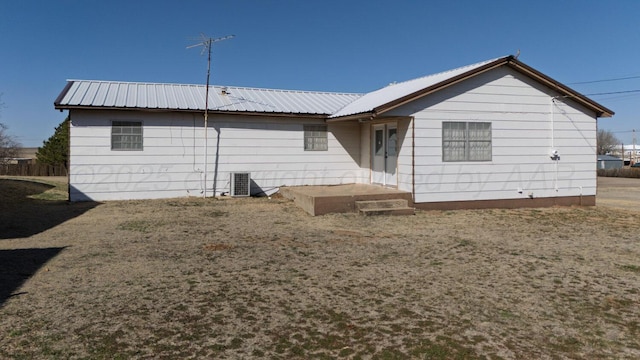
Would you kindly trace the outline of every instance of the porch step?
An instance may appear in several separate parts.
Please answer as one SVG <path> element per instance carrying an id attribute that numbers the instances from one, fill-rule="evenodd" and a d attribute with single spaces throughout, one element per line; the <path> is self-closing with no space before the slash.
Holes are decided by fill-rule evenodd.
<path id="1" fill-rule="evenodd" d="M 358 201 L 355 202 L 356 208 L 360 214 L 365 215 L 412 215 L 415 213 L 415 209 L 408 206 L 408 201 L 404 199 L 389 199 L 387 200 L 380 200 Z"/>

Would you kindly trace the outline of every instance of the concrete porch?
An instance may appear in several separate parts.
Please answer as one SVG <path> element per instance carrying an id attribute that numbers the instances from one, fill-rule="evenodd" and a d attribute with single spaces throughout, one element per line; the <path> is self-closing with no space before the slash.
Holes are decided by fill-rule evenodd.
<path id="1" fill-rule="evenodd" d="M 367 184 L 345 184 L 343 185 L 315 186 L 306 186 L 284 187 L 280 188 L 280 192 L 284 197 L 292 200 L 297 205 L 313 216 L 331 213 L 339 213 L 358 212 L 357 202 L 384 200 L 407 200 L 407 206 L 413 206 L 412 197 L 411 193 L 394 189 L 391 189 L 380 186 Z"/>

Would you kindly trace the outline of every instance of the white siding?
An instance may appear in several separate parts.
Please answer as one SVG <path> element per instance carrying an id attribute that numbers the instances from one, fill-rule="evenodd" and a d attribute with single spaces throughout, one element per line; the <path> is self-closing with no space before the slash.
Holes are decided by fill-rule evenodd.
<path id="1" fill-rule="evenodd" d="M 408 118 L 398 119 L 398 140 L 400 149 L 398 155 L 398 190 L 413 192 L 412 176 L 411 175 L 413 171 L 412 136 L 412 119 Z"/>
<path id="2" fill-rule="evenodd" d="M 371 146 L 372 142 L 371 137 L 371 127 L 369 123 L 361 123 L 360 126 L 360 151 L 361 155 L 360 162 L 362 168 L 363 176 L 361 183 L 371 183 L 371 158 L 372 150 Z"/>
<path id="3" fill-rule="evenodd" d="M 202 195 L 204 175 L 204 136 L 202 114 L 120 111 L 95 111 L 71 110 L 70 176 L 71 200 L 90 200 L 143 199 Z M 229 192 L 229 173 L 234 172 L 251 172 L 253 193 L 285 185 L 320 185 L 362 182 L 367 177 L 360 168 L 360 124 L 330 124 L 328 130 L 328 151 L 303 151 L 303 123 L 323 123 L 319 120 L 238 116 L 209 116 L 207 182 L 208 194 Z M 111 151 L 111 120 L 143 121 L 144 151 Z"/>
<path id="4" fill-rule="evenodd" d="M 428 202 L 509 199 L 532 197 L 559 197 L 596 194 L 596 127 L 595 114 L 564 99 L 558 99 L 552 107 L 553 91 L 509 67 L 500 67 L 412 102 L 379 116 L 374 123 L 393 121 L 398 123 L 398 190 L 413 191 L 416 203 Z M 72 200 L 144 199 L 202 195 L 204 187 L 204 141 L 203 118 L 201 114 L 172 112 L 85 110 L 71 110 L 70 186 Z M 251 172 L 252 192 L 256 193 L 285 185 L 325 185 L 349 183 L 369 183 L 371 179 L 371 123 L 339 122 L 328 125 L 328 151 L 304 151 L 304 124 L 323 124 L 319 119 L 232 115 L 212 115 L 209 120 L 207 158 L 207 188 L 210 195 L 228 193 L 230 172 Z M 492 123 L 492 160 L 479 162 L 442 162 L 442 125 L 443 121 L 488 122 Z M 112 120 L 142 121 L 145 148 L 141 151 L 112 151 L 110 138 Z M 560 161 L 550 160 L 551 149 L 559 150 Z"/>
<path id="5" fill-rule="evenodd" d="M 394 116 L 413 116 L 415 123 L 415 202 L 430 202 L 525 198 L 531 195 L 535 197 L 552 197 L 586 195 L 596 195 L 596 173 L 595 169 L 596 149 L 596 127 L 595 114 L 572 104 L 570 100 L 562 99 L 551 105 L 553 93 L 547 88 L 525 76 L 506 67 L 502 67 L 403 106 L 390 112 Z M 442 121 L 492 122 L 492 160 L 484 162 L 442 162 Z M 401 171 L 400 189 L 407 190 L 412 181 L 410 172 Z M 560 156 L 559 162 L 550 159 L 550 149 L 558 149 Z M 399 163 L 399 169 L 404 169 L 408 164 L 404 157 Z M 410 144 L 405 141 L 402 149 L 410 148 Z"/>

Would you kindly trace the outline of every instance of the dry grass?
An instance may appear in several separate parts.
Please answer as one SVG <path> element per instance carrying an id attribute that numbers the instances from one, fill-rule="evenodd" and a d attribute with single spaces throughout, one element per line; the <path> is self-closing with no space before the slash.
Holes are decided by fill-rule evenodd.
<path id="1" fill-rule="evenodd" d="M 347 213 L 312 218 L 283 199 L 173 199 L 66 205 L 26 201 L 36 214 L 50 206 L 66 215 L 40 231 L 0 237 L 0 286 L 10 289 L 0 300 L 0 358 L 109 358 L 191 358 L 512 359 L 622 359 L 640 358 L 640 273 L 639 212 L 601 208 L 571 208 L 430 212 L 404 217 L 361 217 Z"/>

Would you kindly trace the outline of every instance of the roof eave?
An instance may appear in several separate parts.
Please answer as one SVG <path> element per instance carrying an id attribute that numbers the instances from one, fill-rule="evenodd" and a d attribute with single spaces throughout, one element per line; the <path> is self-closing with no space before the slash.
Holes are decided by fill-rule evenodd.
<path id="1" fill-rule="evenodd" d="M 106 107 L 75 105 L 66 105 L 54 104 L 56 110 L 116 110 L 154 112 L 172 112 L 195 113 L 204 113 L 204 109 L 178 109 L 156 108 L 124 107 Z M 241 111 L 208 110 L 209 114 L 243 115 L 254 116 L 291 117 L 325 119 L 330 115 L 328 114 L 302 113 L 261 112 Z"/>
<path id="2" fill-rule="evenodd" d="M 69 91 L 72 85 L 73 85 L 73 81 L 67 81 L 66 85 L 58 96 L 54 101 L 54 105 L 55 109 L 59 109 L 60 105 L 60 104 Z"/>
<path id="3" fill-rule="evenodd" d="M 376 117 L 377 114 L 374 112 L 362 112 L 364 113 L 359 113 L 348 115 L 331 118 L 330 116 L 326 121 L 328 123 L 339 122 L 352 121 L 356 120 L 360 121 L 365 120 L 371 120 Z"/>

